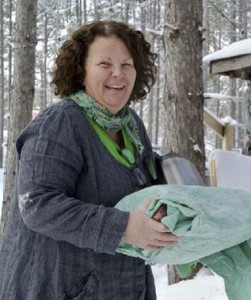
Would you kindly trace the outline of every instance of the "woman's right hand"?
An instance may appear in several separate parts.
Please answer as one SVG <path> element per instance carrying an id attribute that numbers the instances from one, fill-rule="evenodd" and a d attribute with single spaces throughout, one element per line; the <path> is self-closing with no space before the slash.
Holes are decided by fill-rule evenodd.
<path id="1" fill-rule="evenodd" d="M 132 211 L 130 213 L 128 224 L 122 238 L 122 240 L 130 244 L 132 244 L 140 248 L 147 250 L 159 250 L 166 246 L 172 246 L 176 245 L 181 238 L 176 236 L 172 234 L 168 228 L 163 224 L 158 221 L 151 218 L 147 215 L 146 211 L 153 199 L 146 200 L 143 204 Z"/>

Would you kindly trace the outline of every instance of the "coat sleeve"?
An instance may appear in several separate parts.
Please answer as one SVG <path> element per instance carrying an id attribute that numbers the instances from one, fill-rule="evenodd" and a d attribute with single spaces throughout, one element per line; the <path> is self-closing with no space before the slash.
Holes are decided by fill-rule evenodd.
<path id="1" fill-rule="evenodd" d="M 75 198 L 75 190 L 80 174 L 85 171 L 85 160 L 83 150 L 79 145 L 77 136 L 72 124 L 72 120 L 66 110 L 48 109 L 37 118 L 22 132 L 17 141 L 17 148 L 19 155 L 19 170 L 17 178 L 17 189 L 19 209 L 24 223 L 32 230 L 57 241 L 65 241 L 73 244 L 78 247 L 85 248 L 90 248 L 97 252 L 101 252 L 114 254 L 117 246 L 127 225 L 129 216 L 129 212 L 123 212 L 115 208 L 110 208 L 99 205 L 88 203 L 88 194 L 85 201 Z"/>

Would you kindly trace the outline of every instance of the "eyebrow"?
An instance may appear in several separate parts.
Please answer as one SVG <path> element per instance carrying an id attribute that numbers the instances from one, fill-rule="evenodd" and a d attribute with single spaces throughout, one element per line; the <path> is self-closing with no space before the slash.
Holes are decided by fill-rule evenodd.
<path id="1" fill-rule="evenodd" d="M 129 57 L 123 61 L 133 60 L 133 57 L 129 56 L 131 57 Z"/>
<path id="2" fill-rule="evenodd" d="M 106 59 L 110 61 L 112 60 L 112 58 L 105 56 L 107 57 L 101 57 L 98 59 Z M 129 60 L 133 60 L 133 59 L 131 56 L 127 58 L 122 61 L 125 62 Z"/>

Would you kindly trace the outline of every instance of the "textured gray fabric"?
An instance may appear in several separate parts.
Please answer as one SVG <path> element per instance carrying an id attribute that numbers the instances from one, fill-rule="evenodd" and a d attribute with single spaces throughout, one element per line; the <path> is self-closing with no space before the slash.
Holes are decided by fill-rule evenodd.
<path id="1" fill-rule="evenodd" d="M 10 220 L 0 254 L 0 300 L 64 300 L 68 299 L 83 300 L 123 300 L 142 299 L 155 300 L 156 296 L 151 269 L 145 265 L 143 260 L 114 253 L 128 222 L 128 213 L 114 208 L 115 204 L 126 195 L 142 188 L 135 172 L 136 166 L 144 173 L 146 180 L 145 186 L 150 185 L 150 179 L 143 164 L 146 151 L 141 158 L 137 157 L 137 165 L 129 169 L 117 162 L 104 147 L 76 104 L 71 101 L 65 100 L 47 109 L 34 120 L 20 135 L 17 141 L 17 149 L 19 157 L 19 170 L 16 193 L 13 202 Z M 140 127 L 141 138 L 145 148 L 150 150 L 150 144 L 141 121 L 136 117 Z"/>

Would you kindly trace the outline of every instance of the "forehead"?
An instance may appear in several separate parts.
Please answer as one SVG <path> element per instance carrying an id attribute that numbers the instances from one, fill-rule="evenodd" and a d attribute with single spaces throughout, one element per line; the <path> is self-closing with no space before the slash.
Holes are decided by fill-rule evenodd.
<path id="1" fill-rule="evenodd" d="M 88 57 L 101 56 L 106 56 L 107 54 L 112 55 L 112 57 L 115 55 L 119 55 L 127 58 L 131 57 L 131 53 L 130 52 L 123 41 L 115 36 L 107 36 L 109 37 L 103 36 L 96 36 L 93 42 L 90 44 L 88 53 Z"/>

